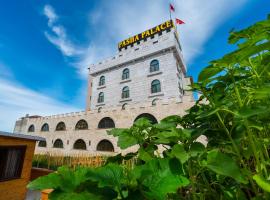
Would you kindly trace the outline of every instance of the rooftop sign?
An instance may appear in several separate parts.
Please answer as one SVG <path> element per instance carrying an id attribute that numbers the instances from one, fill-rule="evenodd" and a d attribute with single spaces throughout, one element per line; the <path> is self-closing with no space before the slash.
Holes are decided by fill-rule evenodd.
<path id="1" fill-rule="evenodd" d="M 118 44 L 118 49 L 120 50 L 126 47 L 134 44 L 135 43 L 145 39 L 146 38 L 150 37 L 157 33 L 159 33 L 165 30 L 171 29 L 174 25 L 172 20 L 169 20 L 155 27 L 145 31 L 141 33 L 124 40 L 119 43 Z"/>

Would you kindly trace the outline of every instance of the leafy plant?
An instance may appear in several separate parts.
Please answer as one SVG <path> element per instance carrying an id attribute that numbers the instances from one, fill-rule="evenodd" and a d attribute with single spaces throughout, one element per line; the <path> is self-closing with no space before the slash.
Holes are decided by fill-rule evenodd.
<path id="1" fill-rule="evenodd" d="M 118 138 L 118 146 L 122 149 L 137 145 L 139 151 L 125 155 L 119 154 L 108 159 L 104 166 L 97 168 L 80 168 L 74 171 L 64 167 L 59 168 L 58 172 L 38 179 L 29 184 L 28 188 L 35 189 L 53 188 L 54 190 L 50 196 L 51 199 L 148 199 L 152 200 L 175 199 L 270 199 L 270 161 L 269 157 L 270 147 L 269 128 L 270 108 L 270 18 L 259 22 L 243 30 L 230 32 L 229 43 L 237 45 L 238 49 L 213 62 L 200 73 L 197 83 L 192 84 L 192 90 L 201 94 L 198 100 L 184 117 L 170 116 L 162 120 L 157 124 L 152 124 L 146 119 L 138 119 L 130 129 L 113 129 L 107 133 Z M 124 160 L 137 159 L 134 168 L 128 168 L 120 164 Z M 196 140 L 202 135 L 206 135 L 208 142 L 206 147 Z"/>

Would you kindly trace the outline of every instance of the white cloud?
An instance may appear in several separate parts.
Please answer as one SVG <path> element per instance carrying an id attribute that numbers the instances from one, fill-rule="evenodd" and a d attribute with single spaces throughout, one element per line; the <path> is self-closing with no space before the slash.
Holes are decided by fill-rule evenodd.
<path id="1" fill-rule="evenodd" d="M 59 102 L 53 99 L 42 94 L 21 86 L 16 83 L 8 81 L 5 79 L 0 77 L 0 112 L 1 110 L 0 119 L 0 130 L 5 131 L 12 132 L 15 124 L 15 121 L 26 114 L 35 115 L 37 114 L 45 116 L 55 114 L 71 112 L 78 110 L 78 108 L 73 107 L 69 105 Z"/>
<path id="2" fill-rule="evenodd" d="M 48 21 L 48 26 L 50 29 L 51 33 L 45 30 L 45 34 L 46 38 L 60 50 L 64 56 L 76 56 L 82 54 L 82 49 L 78 46 L 74 45 L 70 39 L 67 36 L 65 28 L 57 23 L 57 21 L 59 18 L 55 11 L 53 7 L 49 5 L 45 5 L 43 10 L 43 14 L 47 17 Z"/>

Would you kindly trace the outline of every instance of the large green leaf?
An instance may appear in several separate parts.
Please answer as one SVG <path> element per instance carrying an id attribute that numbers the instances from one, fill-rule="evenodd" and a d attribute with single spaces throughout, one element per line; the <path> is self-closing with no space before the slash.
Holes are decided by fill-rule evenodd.
<path id="1" fill-rule="evenodd" d="M 56 173 L 55 173 L 48 174 L 50 175 L 40 177 L 31 182 L 27 185 L 27 188 L 33 190 L 53 189 L 59 188 L 61 184 L 61 180 L 60 176 Z"/>
<path id="2" fill-rule="evenodd" d="M 200 73 L 198 78 L 198 82 L 203 82 L 212 77 L 223 71 L 224 69 L 225 68 L 221 67 L 211 65 L 203 69 Z"/>
<path id="3" fill-rule="evenodd" d="M 185 150 L 182 144 L 178 144 L 173 146 L 171 154 L 177 158 L 177 160 L 178 158 L 183 165 L 189 158 L 189 155 L 188 154 Z"/>
<path id="4" fill-rule="evenodd" d="M 138 142 L 136 138 L 136 137 L 133 136 L 131 131 L 128 129 L 113 129 L 109 131 L 108 132 L 109 135 L 114 135 L 112 136 L 118 137 L 118 144 L 117 142 L 118 146 L 122 149 L 125 149 L 132 146 L 136 145 Z"/>
<path id="5" fill-rule="evenodd" d="M 261 176 L 257 174 L 253 176 L 253 178 L 260 187 L 265 191 L 269 193 L 270 193 L 270 181 L 268 180 L 267 180 Z"/>
<path id="6" fill-rule="evenodd" d="M 230 177 L 241 183 L 247 184 L 247 181 L 240 171 L 240 169 L 236 163 L 232 158 L 232 157 L 226 154 L 222 153 L 217 150 L 213 150 L 209 152 L 208 153 L 207 158 L 207 162 L 206 167 L 210 169 L 216 173 L 222 175 Z"/>

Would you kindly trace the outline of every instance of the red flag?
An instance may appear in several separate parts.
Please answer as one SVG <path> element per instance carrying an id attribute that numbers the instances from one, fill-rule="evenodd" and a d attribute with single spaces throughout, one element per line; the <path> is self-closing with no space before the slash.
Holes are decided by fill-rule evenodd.
<path id="1" fill-rule="evenodd" d="M 180 24 L 185 24 L 185 22 L 177 18 L 174 20 L 176 20 L 176 24 L 182 25 Z"/>
<path id="2" fill-rule="evenodd" d="M 175 12 L 175 9 L 173 5 L 171 3 L 170 6 L 170 10 L 174 12 Z"/>

